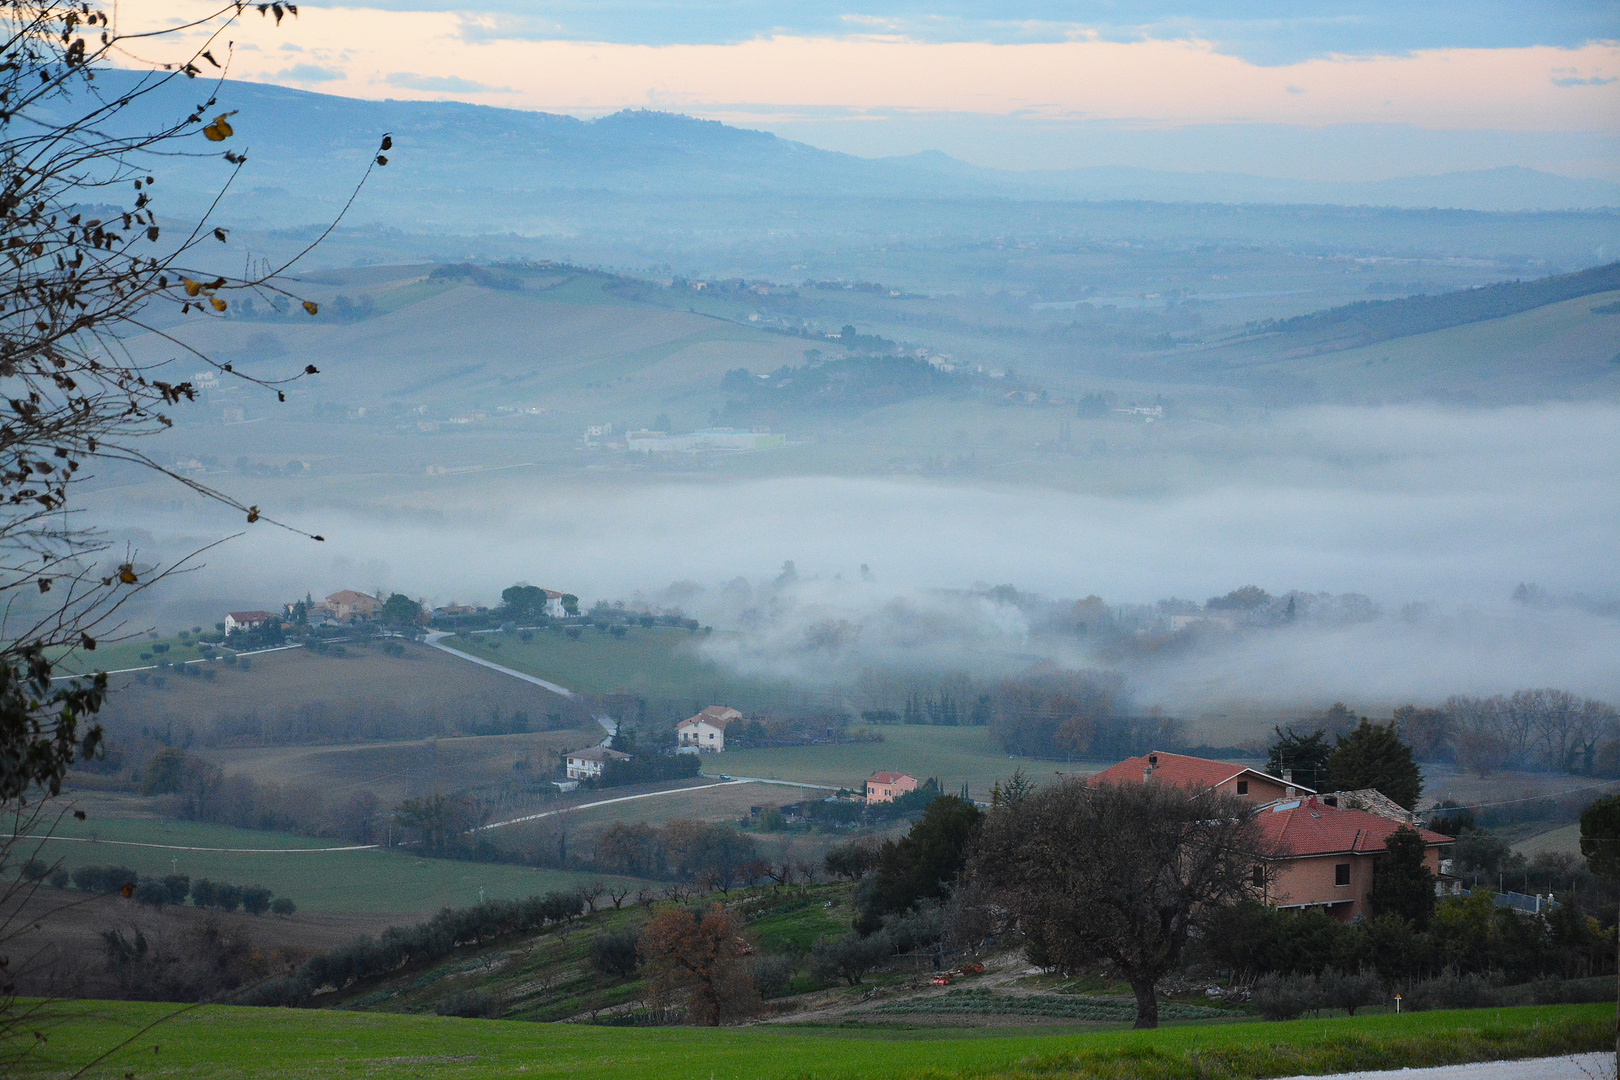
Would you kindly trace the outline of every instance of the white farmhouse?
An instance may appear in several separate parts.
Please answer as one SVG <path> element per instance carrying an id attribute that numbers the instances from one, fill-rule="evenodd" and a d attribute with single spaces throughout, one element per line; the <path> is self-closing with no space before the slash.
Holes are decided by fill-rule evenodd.
<path id="1" fill-rule="evenodd" d="M 246 632 L 256 630 L 273 621 L 279 621 L 279 617 L 273 613 L 266 611 L 257 610 L 253 611 L 228 612 L 224 621 L 225 630 L 227 634 L 239 630 Z"/>
<path id="2" fill-rule="evenodd" d="M 566 775 L 573 780 L 581 780 L 599 777 L 603 774 L 607 761 L 629 761 L 632 755 L 595 745 L 579 750 L 569 752 L 566 756 Z"/>
<path id="3" fill-rule="evenodd" d="M 724 732 L 728 725 L 744 718 L 737 709 L 721 706 L 710 706 L 677 725 L 677 753 L 718 753 L 724 750 Z"/>

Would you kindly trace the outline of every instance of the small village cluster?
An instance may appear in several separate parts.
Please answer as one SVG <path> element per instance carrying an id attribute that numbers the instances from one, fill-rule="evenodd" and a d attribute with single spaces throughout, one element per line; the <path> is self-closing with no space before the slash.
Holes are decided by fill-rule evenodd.
<path id="1" fill-rule="evenodd" d="M 301 613 L 304 620 L 312 624 L 330 623 L 344 625 L 382 618 L 387 598 L 380 592 L 375 595 L 344 588 L 319 601 L 309 600 L 285 603 L 280 612 L 261 610 L 235 611 L 227 613 L 224 619 L 225 632 L 259 630 L 269 623 L 293 619 Z M 453 602 L 430 609 L 425 602 L 421 604 L 421 619 L 425 622 L 435 618 L 487 614 L 489 608 Z M 567 615 L 563 593 L 548 589 L 543 591 L 545 595 L 544 613 L 547 617 L 561 619 Z"/>

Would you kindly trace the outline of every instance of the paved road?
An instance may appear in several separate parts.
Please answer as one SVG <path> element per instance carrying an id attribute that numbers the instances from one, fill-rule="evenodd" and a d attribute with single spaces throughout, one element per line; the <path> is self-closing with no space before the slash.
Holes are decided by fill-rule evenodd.
<path id="1" fill-rule="evenodd" d="M 440 630 L 427 634 L 425 641 L 430 646 L 473 663 L 541 687 L 566 698 L 574 698 L 575 692 L 562 686 L 441 644 L 440 640 L 451 635 Z"/>
<path id="2" fill-rule="evenodd" d="M 525 815 L 503 821 L 487 824 L 474 831 L 484 831 L 602 806 L 649 798 L 676 795 L 724 786 L 752 783 L 759 783 L 825 790 L 838 790 L 825 786 L 778 780 L 747 777 L 728 777 L 711 783 L 604 799 L 582 804 Z"/>
<path id="3" fill-rule="evenodd" d="M 303 848 L 232 848 L 171 845 L 144 842 L 122 841 L 76 837 L 35 835 L 23 835 L 19 839 L 55 842 L 76 842 L 196 852 L 272 854 L 303 854 L 329 852 L 343 852 L 375 849 L 381 846 L 377 844 Z"/>
<path id="4" fill-rule="evenodd" d="M 600 800 L 558 809 L 525 815 L 504 821 L 487 824 L 474 831 L 484 831 L 537 820 L 581 810 L 630 801 L 677 794 L 748 782 L 734 779 L 707 784 Z"/>
<path id="5" fill-rule="evenodd" d="M 1429 1068 L 1335 1074 L 1331 1076 L 1293 1077 L 1286 1080 L 1613 1080 L 1616 1076 L 1615 1053 L 1606 1052 L 1514 1061 L 1499 1061 Z"/>

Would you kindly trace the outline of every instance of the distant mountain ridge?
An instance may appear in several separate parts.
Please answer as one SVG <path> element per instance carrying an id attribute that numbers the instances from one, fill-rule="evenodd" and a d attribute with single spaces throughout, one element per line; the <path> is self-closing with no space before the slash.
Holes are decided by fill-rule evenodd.
<path id="1" fill-rule="evenodd" d="M 476 197 L 504 191 L 612 191 L 669 197 L 740 194 L 872 197 L 961 198 L 1374 206 L 1502 211 L 1583 209 L 1620 206 L 1620 183 L 1570 178 L 1519 167 L 1363 182 L 1294 180 L 1225 173 L 1184 173 L 1112 166 L 1053 172 L 1014 172 L 972 165 L 936 151 L 873 160 L 821 149 L 763 132 L 671 113 L 632 109 L 589 121 L 561 115 L 459 103 L 352 99 L 262 84 L 226 82 L 219 105 L 238 110 L 236 126 L 254 161 L 249 183 L 293 190 L 312 176 L 340 175 L 343 168 L 359 171 L 382 131 L 392 131 L 406 175 L 389 179 L 419 198 L 434 192 Z M 210 84 L 174 82 L 133 111 L 151 120 L 188 111 Z M 133 80 L 133 73 L 105 73 L 102 84 L 114 91 Z"/>

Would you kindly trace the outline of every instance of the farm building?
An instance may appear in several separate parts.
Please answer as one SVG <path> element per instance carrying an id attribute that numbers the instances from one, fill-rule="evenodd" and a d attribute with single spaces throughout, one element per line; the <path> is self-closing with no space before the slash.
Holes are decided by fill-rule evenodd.
<path id="1" fill-rule="evenodd" d="M 237 631 L 251 631 L 256 630 L 271 622 L 279 621 L 280 617 L 268 611 L 254 610 L 227 613 L 224 620 L 225 630 L 227 634 Z"/>
<path id="2" fill-rule="evenodd" d="M 866 801 L 869 805 L 889 801 L 917 789 L 920 781 L 908 775 L 889 772 L 877 772 L 866 781 Z"/>
<path id="3" fill-rule="evenodd" d="M 330 594 L 317 608 L 340 622 L 347 622 L 353 619 L 365 619 L 374 617 L 382 608 L 383 601 L 374 596 L 346 589 Z"/>
<path id="4" fill-rule="evenodd" d="M 573 780 L 588 779 L 601 776 L 608 761 L 629 761 L 632 755 L 597 745 L 593 745 L 580 750 L 567 752 L 565 766 L 566 775 Z"/>
<path id="5" fill-rule="evenodd" d="M 718 753 L 724 751 L 724 734 L 728 725 L 744 718 L 737 709 L 721 706 L 710 706 L 677 725 L 677 753 Z"/>

